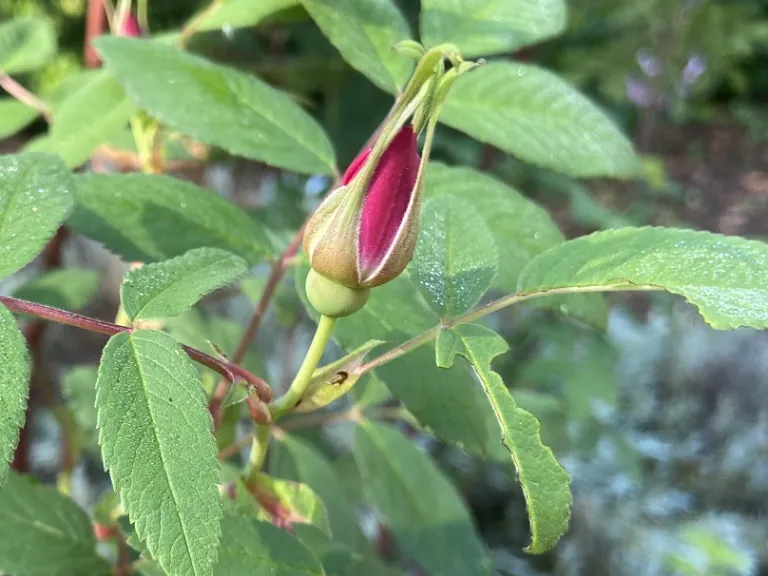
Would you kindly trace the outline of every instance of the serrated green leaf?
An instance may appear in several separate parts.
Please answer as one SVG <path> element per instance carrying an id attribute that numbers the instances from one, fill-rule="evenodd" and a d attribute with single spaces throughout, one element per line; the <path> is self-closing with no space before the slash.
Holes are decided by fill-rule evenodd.
<path id="1" fill-rule="evenodd" d="M 121 286 L 121 301 L 130 320 L 165 318 L 179 315 L 190 309 L 200 298 L 215 290 L 231 283 L 246 275 L 248 271 L 247 263 L 240 257 L 223 250 L 208 248 L 198 248 L 172 259 L 139 267 L 128 272 Z"/>
<path id="2" fill-rule="evenodd" d="M 364 490 L 368 499 L 378 510 L 400 546 L 422 566 L 426 572 L 448 576 L 482 575 L 491 573 L 491 562 L 457 490 L 426 454 L 421 452 L 399 432 L 385 425 L 364 421 L 356 429 L 353 452 L 361 472 Z"/>
<path id="3" fill-rule="evenodd" d="M 107 66 L 122 84 L 134 102 L 164 124 L 201 142 L 220 147 L 229 152 L 285 169 L 308 174 L 332 174 L 335 169 L 335 158 L 332 146 L 322 128 L 305 112 L 286 95 L 256 78 L 151 40 L 105 36 L 98 39 L 95 44 Z"/>
<path id="4" fill-rule="evenodd" d="M 169 573 L 182 575 L 211 575 L 220 534 L 221 504 L 217 487 L 219 471 L 210 415 L 197 370 L 175 340 L 163 333 L 149 329 L 114 335 L 105 347 L 99 369 L 96 400 L 99 434 L 104 464 L 109 470 L 112 481 L 139 536 L 146 544 L 153 558 Z"/>
<path id="5" fill-rule="evenodd" d="M 58 493 L 54 488 L 43 486 L 15 473 L 11 473 L 6 484 L 0 491 L 0 572 L 28 576 L 70 576 L 74 574 L 85 574 L 96 576 L 107 576 L 112 573 L 109 564 L 97 554 L 95 540 L 89 518 L 73 501 Z"/>
<path id="6" fill-rule="evenodd" d="M 440 121 L 481 141 L 494 145 L 524 161 L 577 177 L 613 176 L 618 178 L 638 176 L 640 166 L 630 142 L 607 116 L 569 84 L 549 71 L 531 65 L 501 61 L 491 63 L 459 78 L 450 92 L 442 108 Z"/>
<path id="7" fill-rule="evenodd" d="M 56 156 L 37 153 L 26 153 L 18 155 L 0 156 L 0 278 L 8 277 L 33 260 L 44 247 L 73 207 L 74 199 L 72 180 L 69 171 Z"/>
<path id="8" fill-rule="evenodd" d="M 260 263 L 269 248 L 269 242 L 261 229 L 242 211 L 213 192 L 168 176 L 136 174 L 91 174 L 75 177 L 77 206 L 67 224 L 75 231 L 102 243 L 109 249 L 128 261 L 135 260 L 147 262 L 159 261 L 178 256 L 194 248 L 206 247 L 223 249 L 238 255 L 251 264 Z"/>
<path id="9" fill-rule="evenodd" d="M 107 142 L 124 130 L 135 109 L 127 97 L 124 91 L 108 70 L 103 70 L 92 76 L 84 77 L 85 81 L 70 92 L 54 107 L 54 122 L 48 134 L 31 142 L 27 150 L 55 153 L 62 157 L 68 166 L 76 167 L 86 162 L 98 146 Z"/>
<path id="10" fill-rule="evenodd" d="M 91 447 L 98 447 L 97 430 L 97 414 L 95 405 L 96 397 L 96 385 L 98 374 L 98 366 L 82 365 L 71 369 L 62 377 L 62 392 L 78 426 L 84 433 Z"/>
<path id="11" fill-rule="evenodd" d="M 424 44 L 429 47 L 445 43 L 455 44 L 465 57 L 510 53 L 526 45 L 537 43 L 561 33 L 566 27 L 566 6 L 564 0 L 422 0 L 420 27 Z"/>
<path id="12" fill-rule="evenodd" d="M 366 549 L 367 542 L 357 523 L 353 509 L 342 488 L 342 484 L 327 460 L 314 448 L 301 439 L 292 436 L 280 435 L 275 438 L 274 448 L 270 458 L 270 472 L 279 477 L 307 484 L 317 493 L 325 505 L 334 539 L 344 542 L 356 549 Z"/>
<path id="13" fill-rule="evenodd" d="M 394 93 L 404 86 L 413 68 L 414 64 L 412 60 L 395 52 L 393 46 L 403 40 L 410 39 L 410 31 L 407 23 L 395 4 L 390 0 L 358 0 L 351 2 L 344 0 L 301 0 L 302 4 L 315 22 L 349 64 L 369 78 L 375 85 L 388 92 Z"/>
<path id="14" fill-rule="evenodd" d="M 235 28 L 255 26 L 268 17 L 275 13 L 297 5 L 299 0 L 229 0 L 219 4 L 217 9 L 212 12 L 196 26 L 197 31 L 215 30 L 229 27 Z"/>
<path id="15" fill-rule="evenodd" d="M 0 369 L 0 490 L 6 481 L 10 462 L 12 461 L 19 438 L 19 431 L 24 422 L 29 390 L 30 366 L 26 342 L 17 325 L 13 314 L 0 304 Z"/>
<path id="16" fill-rule="evenodd" d="M 517 288 L 517 279 L 524 266 L 536 255 L 564 241 L 564 237 L 548 212 L 509 186 L 490 176 L 467 167 L 451 167 L 435 162 L 430 162 L 426 179 L 425 198 L 456 197 L 470 203 L 483 217 L 494 238 L 499 257 L 499 270 L 491 286 L 508 293 L 514 293 Z M 602 296 L 598 294 L 573 294 L 548 297 L 539 304 L 569 314 L 601 329 L 605 329 L 607 322 L 607 309 Z"/>
<path id="17" fill-rule="evenodd" d="M 455 196 L 428 200 L 422 208 L 419 238 L 410 268 L 410 276 L 436 314 L 446 320 L 459 315 L 473 307 L 491 285 L 498 270 L 498 255 L 494 238 L 484 219 L 469 202 Z"/>
<path id="18" fill-rule="evenodd" d="M 81 310 L 91 299 L 97 291 L 99 284 L 99 274 L 94 270 L 70 268 L 46 272 L 19 286 L 14 292 L 14 297 L 39 303 L 71 311 Z"/>
<path id="19" fill-rule="evenodd" d="M 305 394 L 292 411 L 298 413 L 309 412 L 327 405 L 344 395 L 355 385 L 359 378 L 353 371 L 363 363 L 366 356 L 375 348 L 383 343 L 383 341 L 371 340 L 337 361 L 316 369 Z"/>
<path id="20" fill-rule="evenodd" d="M 572 501 L 569 476 L 557 461 L 550 449 L 542 444 L 539 433 L 539 423 L 533 415 L 518 407 L 514 399 L 498 374 L 490 368 L 494 358 L 509 351 L 508 345 L 500 336 L 485 327 L 474 324 L 463 324 L 452 329 L 454 337 L 450 351 L 443 347 L 438 362 L 444 367 L 451 367 L 457 354 L 463 356 L 473 367 L 492 406 L 501 431 L 501 440 L 513 459 L 527 503 L 532 536 L 531 544 L 526 550 L 532 553 L 542 553 L 551 549 L 567 529 Z"/>
<path id="21" fill-rule="evenodd" d="M 488 442 L 487 429 L 483 407 L 485 400 L 468 370 L 462 367 L 446 372 L 435 367 L 433 355 L 425 346 L 378 368 L 375 373 L 417 419 L 437 436 L 473 454 L 484 456 Z M 365 307 L 355 314 L 338 320 L 334 328 L 333 338 L 348 353 L 372 339 L 381 339 L 389 343 L 378 349 L 382 352 L 438 325 L 440 321 L 424 302 L 418 291 L 404 274 L 373 291 Z M 308 266 L 297 266 L 296 285 L 300 287 L 300 295 L 310 315 L 317 319 L 317 313 L 308 304 L 303 290 Z M 438 388 L 434 382 L 441 382 Z"/>
<path id="22" fill-rule="evenodd" d="M 320 563 L 304 544 L 287 532 L 267 523 L 257 521 L 248 517 L 227 514 L 221 521 L 222 534 L 221 545 L 219 551 L 219 561 L 214 570 L 215 576 L 232 576 L 246 574 L 257 576 L 326 576 Z"/>
<path id="23" fill-rule="evenodd" d="M 38 111 L 12 98 L 0 98 L 0 139 L 12 136 L 32 123 L 39 115 Z"/>
<path id="24" fill-rule="evenodd" d="M 290 525 L 301 524 L 311 525 L 324 532 L 330 537 L 330 526 L 326 509 L 324 504 L 318 495 L 306 484 L 299 482 L 271 477 L 265 474 L 259 474 L 255 480 L 248 483 L 248 488 L 253 496 L 260 505 L 262 513 L 260 519 L 276 524 L 282 523 Z"/>
<path id="25" fill-rule="evenodd" d="M 55 55 L 57 47 L 55 32 L 51 21 L 46 18 L 16 18 L 0 24 L 0 74 L 17 74 L 31 71 L 42 67 Z"/>
<path id="26" fill-rule="evenodd" d="M 761 329 L 768 327 L 768 244 L 737 237 L 690 230 L 658 227 L 616 229 L 599 232 L 564 243 L 547 251 L 533 259 L 523 271 L 519 280 L 519 293 L 526 294 L 572 287 L 575 292 L 581 291 L 658 289 L 681 295 L 697 307 L 704 319 L 715 329 L 731 329 L 743 326 Z"/>

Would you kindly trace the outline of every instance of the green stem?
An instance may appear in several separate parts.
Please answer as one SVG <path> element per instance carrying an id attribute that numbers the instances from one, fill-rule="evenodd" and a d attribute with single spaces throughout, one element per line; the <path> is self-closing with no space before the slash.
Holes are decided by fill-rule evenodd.
<path id="1" fill-rule="evenodd" d="M 260 470 L 266 457 L 270 434 L 270 425 L 257 425 L 253 433 L 251 450 L 245 472 L 245 476 L 247 480 L 253 480 Z"/>
<path id="2" fill-rule="evenodd" d="M 287 392 L 270 405 L 270 411 L 273 421 L 278 419 L 292 410 L 297 403 L 301 400 L 310 383 L 312 375 L 320 361 L 321 357 L 330 338 L 336 319 L 322 315 L 320 319 L 314 338 L 298 372 Z"/>
<path id="3" fill-rule="evenodd" d="M 357 368 L 353 373 L 358 377 L 411 351 L 437 338 L 441 329 L 473 322 L 485 316 L 512 305 L 540 297 L 567 294 L 624 291 L 658 291 L 663 289 L 655 286 L 629 285 L 622 284 L 613 286 L 599 286 L 565 287 L 520 294 L 512 294 L 491 302 L 481 307 L 454 318 L 413 337 L 409 340 Z"/>

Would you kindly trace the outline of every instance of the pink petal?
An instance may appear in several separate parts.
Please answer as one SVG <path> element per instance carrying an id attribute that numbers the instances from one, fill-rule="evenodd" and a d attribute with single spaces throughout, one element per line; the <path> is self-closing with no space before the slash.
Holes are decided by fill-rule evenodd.
<path id="1" fill-rule="evenodd" d="M 367 159 L 371 152 L 371 148 L 367 148 L 358 154 L 358 156 L 354 159 L 345 172 L 342 179 L 341 185 L 345 185 L 349 183 L 360 170 Z"/>
<path id="2" fill-rule="evenodd" d="M 398 133 L 382 156 L 376 168 L 368 188 L 363 205 L 359 234 L 359 262 L 363 276 L 377 268 L 388 252 L 407 210 L 416 182 L 420 159 L 418 152 L 417 137 L 411 125 L 406 125 Z"/>

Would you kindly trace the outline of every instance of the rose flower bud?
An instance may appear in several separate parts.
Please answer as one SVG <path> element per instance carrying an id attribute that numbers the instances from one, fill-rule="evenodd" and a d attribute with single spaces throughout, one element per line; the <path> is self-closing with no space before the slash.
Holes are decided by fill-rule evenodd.
<path id="1" fill-rule="evenodd" d="M 393 280 L 403 272 L 413 256 L 417 240 L 424 177 L 440 105 L 455 77 L 470 68 L 457 57 L 454 68 L 446 73 L 442 62 L 446 53 L 454 58 L 455 50 L 450 46 L 415 51 L 409 44 L 408 50 L 420 59 L 414 74 L 381 128 L 372 145 L 361 153 L 350 165 L 337 188 L 328 195 L 307 222 L 303 237 L 303 244 L 311 266 L 306 285 L 307 297 L 314 308 L 324 316 L 339 317 L 354 313 L 364 305 L 371 289 Z M 418 134 L 426 128 L 424 145 L 420 158 L 418 147 Z"/>

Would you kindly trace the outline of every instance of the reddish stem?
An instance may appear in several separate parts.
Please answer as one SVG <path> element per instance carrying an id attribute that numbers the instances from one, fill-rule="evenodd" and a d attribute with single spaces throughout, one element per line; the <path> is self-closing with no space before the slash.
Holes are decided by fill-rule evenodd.
<path id="1" fill-rule="evenodd" d="M 91 44 L 93 39 L 103 34 L 106 20 L 106 12 L 103 5 L 104 0 L 88 0 L 86 19 L 86 27 L 84 43 L 84 58 L 86 67 L 91 68 L 96 68 L 100 66 L 101 61 L 99 56 Z"/>
<path id="2" fill-rule="evenodd" d="M 238 345 L 231 358 L 232 363 L 237 364 L 242 361 L 251 343 L 259 330 L 262 320 L 274 293 L 287 268 L 286 262 L 296 254 L 302 239 L 304 226 L 302 226 L 278 259 L 273 265 L 266 286 Z M 218 384 L 209 405 L 216 427 L 221 422 L 221 404 L 228 391 L 229 386 L 226 380 L 221 380 Z"/>
<path id="3" fill-rule="evenodd" d="M 44 305 L 5 296 L 0 296 L 0 302 L 13 312 L 31 315 L 46 320 L 79 328 L 111 336 L 123 332 L 132 332 L 134 328 L 121 326 L 108 322 Z M 268 384 L 262 379 L 234 363 L 224 360 L 215 358 L 195 349 L 185 345 L 181 345 L 182 349 L 193 360 L 217 372 L 234 383 L 238 377 L 244 380 L 255 389 L 261 400 L 268 403 L 271 399 L 271 390 Z"/>

